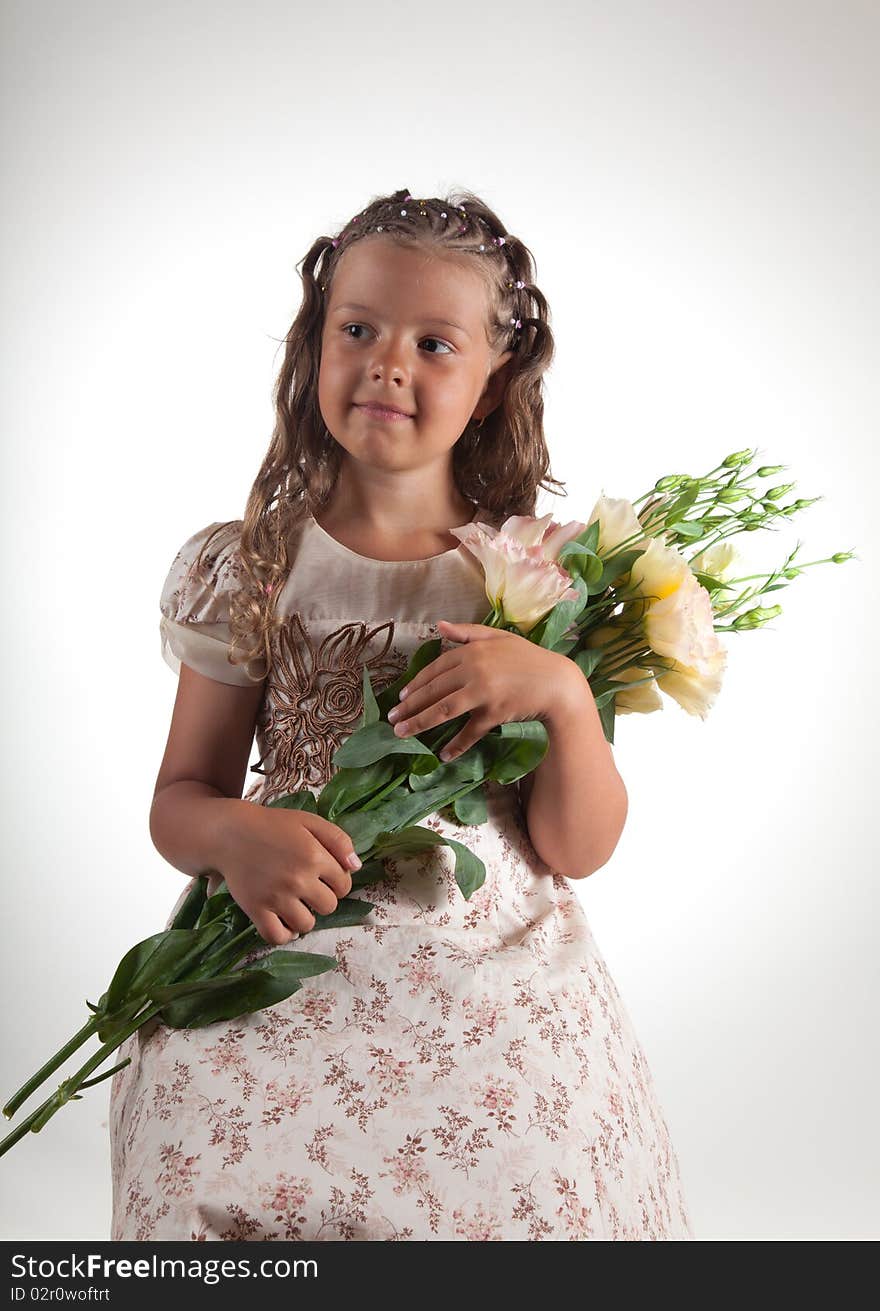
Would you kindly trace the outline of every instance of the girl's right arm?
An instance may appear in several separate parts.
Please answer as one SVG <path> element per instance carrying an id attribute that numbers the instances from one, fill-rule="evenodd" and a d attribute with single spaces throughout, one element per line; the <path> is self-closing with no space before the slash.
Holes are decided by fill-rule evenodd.
<path id="1" fill-rule="evenodd" d="M 150 832 L 154 845 L 169 863 L 191 877 L 211 868 L 222 874 L 231 894 L 267 942 L 280 946 L 314 927 L 315 913 L 330 914 L 352 887 L 350 857 L 355 853 L 351 839 L 340 827 L 314 813 L 262 807 L 241 798 L 264 685 L 246 687 L 218 682 L 181 663 L 177 695 L 167 745 L 156 783 L 150 817 Z"/>

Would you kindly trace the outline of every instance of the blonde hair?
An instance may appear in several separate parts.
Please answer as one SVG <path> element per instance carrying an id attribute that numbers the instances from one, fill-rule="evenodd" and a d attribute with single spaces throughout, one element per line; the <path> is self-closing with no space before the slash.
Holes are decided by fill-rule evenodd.
<path id="1" fill-rule="evenodd" d="M 284 360 L 273 391 L 276 419 L 272 438 L 247 500 L 238 548 L 240 587 L 230 594 L 230 664 L 260 664 L 260 673 L 247 675 L 260 682 L 271 665 L 275 604 L 291 567 L 287 547 L 308 514 L 316 514 L 329 500 L 344 453 L 325 426 L 318 405 L 318 380 L 326 303 L 337 265 L 347 249 L 363 239 L 396 241 L 466 263 L 484 278 L 490 309 L 486 335 L 493 352 L 513 351 L 502 401 L 477 428 L 469 422 L 453 449 L 453 474 L 459 494 L 495 516 L 534 515 L 538 489 L 564 488 L 552 475 L 543 429 L 543 377 L 555 352 L 547 300 L 534 282 L 534 258 L 524 243 L 511 235 L 496 214 L 474 193 L 460 190 L 447 197 L 414 201 L 407 190 L 376 198 L 336 236 L 317 237 L 302 261 L 303 296 L 299 310 L 286 335 Z M 199 570 L 210 542 L 237 520 L 219 524 L 202 547 L 194 567 Z M 402 217 L 408 198 L 413 207 Z"/>

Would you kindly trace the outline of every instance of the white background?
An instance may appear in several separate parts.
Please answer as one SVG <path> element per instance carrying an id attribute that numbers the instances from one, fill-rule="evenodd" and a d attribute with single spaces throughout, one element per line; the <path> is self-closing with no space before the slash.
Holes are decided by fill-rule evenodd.
<path id="1" fill-rule="evenodd" d="M 162 926 L 184 880 L 152 847 L 147 821 L 176 687 L 159 654 L 158 594 L 176 549 L 199 526 L 240 515 L 272 430 L 271 389 L 301 290 L 295 266 L 318 234 L 335 232 L 374 196 L 406 186 L 418 197 L 471 187 L 534 252 L 558 345 L 547 383 L 546 427 L 555 475 L 567 481 L 568 499 L 539 501 L 564 521 L 585 516 L 599 491 L 635 498 L 664 472 L 704 473 L 731 450 L 754 445 L 818 502 L 784 533 L 738 537 L 769 568 L 801 537 L 803 561 L 855 547 L 859 560 L 813 568 L 779 594 L 785 613 L 767 631 L 732 637 L 725 690 L 705 724 L 668 702 L 662 715 L 618 719 L 616 757 L 631 798 L 628 823 L 611 862 L 577 888 L 648 1057 L 677 1152 L 698 1239 L 877 1239 L 877 897 L 875 875 L 876 606 L 878 65 L 879 9 L 869 1 L 713 3 L 369 4 L 17 3 L 3 5 L 2 413 L 4 509 L 3 1100 L 81 1024 L 127 947 Z M 102 1083 L 3 1158 L 1 1236 L 12 1240 L 109 1238 L 108 1083 Z"/>

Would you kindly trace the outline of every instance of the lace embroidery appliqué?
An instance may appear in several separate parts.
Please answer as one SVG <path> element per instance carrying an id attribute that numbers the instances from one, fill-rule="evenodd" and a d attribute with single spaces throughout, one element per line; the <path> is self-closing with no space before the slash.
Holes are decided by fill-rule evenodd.
<path id="1" fill-rule="evenodd" d="M 258 731 L 266 749 L 252 771 L 266 776 L 247 791 L 244 799 L 267 804 L 276 798 L 307 787 L 323 787 L 333 772 L 332 756 L 343 739 L 354 730 L 363 710 L 363 667 L 368 667 L 372 687 L 379 692 L 406 670 L 410 658 L 394 644 L 394 620 L 373 626 L 362 621 L 346 622 L 317 644 L 311 637 L 298 612 L 293 614 L 279 627 L 272 641 L 272 667 L 267 680 L 267 691 L 258 721 Z M 436 626 L 426 625 L 421 641 L 439 635 Z"/>

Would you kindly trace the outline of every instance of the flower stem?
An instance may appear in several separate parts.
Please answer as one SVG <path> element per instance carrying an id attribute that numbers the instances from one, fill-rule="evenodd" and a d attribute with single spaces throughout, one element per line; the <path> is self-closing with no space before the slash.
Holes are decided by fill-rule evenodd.
<path id="1" fill-rule="evenodd" d="M 68 1079 L 25 1121 L 0 1142 L 0 1156 L 4 1155 L 27 1131 L 39 1132 L 57 1110 L 75 1095 L 80 1087 L 85 1086 L 86 1077 L 96 1068 L 133 1033 L 162 1009 L 160 1005 L 152 1004 L 131 1021 L 113 1040 L 102 1045 L 74 1076 Z"/>
<path id="2" fill-rule="evenodd" d="M 36 1073 L 13 1095 L 3 1108 L 5 1118 L 10 1119 L 18 1108 L 31 1094 L 38 1087 L 76 1050 L 96 1032 L 101 1022 L 98 1016 L 92 1016 L 80 1030 Z"/>

